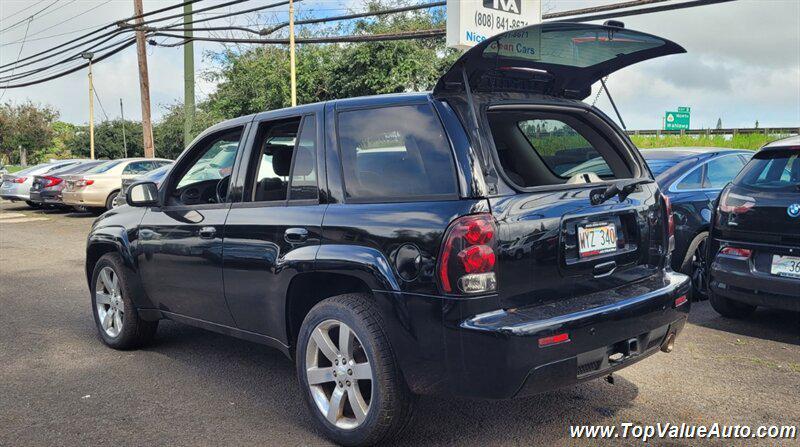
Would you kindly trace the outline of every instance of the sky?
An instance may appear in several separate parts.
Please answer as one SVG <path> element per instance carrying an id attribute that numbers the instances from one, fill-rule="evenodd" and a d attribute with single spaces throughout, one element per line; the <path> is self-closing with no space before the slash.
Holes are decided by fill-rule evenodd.
<path id="1" fill-rule="evenodd" d="M 758 120 L 760 127 L 800 127 L 800 0 L 739 0 L 721 4 L 621 18 L 628 28 L 662 36 L 686 47 L 687 53 L 646 61 L 612 74 L 607 84 L 629 129 L 654 129 L 660 127 L 664 112 L 681 106 L 692 107 L 691 128 L 713 128 L 720 118 L 724 127 L 752 127 Z M 133 0 L 39 0 L 0 0 L 0 31 L 53 2 L 58 1 L 30 22 L 24 44 L 27 22 L 0 32 L 0 65 L 14 62 L 18 56 L 25 57 L 83 34 L 75 30 L 91 29 L 131 16 L 133 12 Z M 101 103 L 95 102 L 96 120 L 119 118 L 121 98 L 126 119 L 141 118 L 137 64 L 135 46 L 120 53 L 94 65 L 94 83 Z M 0 90 L 1 102 L 32 102 L 53 107 L 60 112 L 62 120 L 82 125 L 88 121 L 88 95 L 86 71 L 82 70 L 54 81 L 17 89 Z M 153 117 L 157 120 L 164 112 L 167 105 L 183 101 L 183 48 L 147 47 Z M 297 5 L 298 14 L 316 17 L 342 14 L 350 10 L 363 11 L 362 1 L 306 0 Z M 196 94 L 199 101 L 214 91 L 214 83 L 203 79 L 201 73 L 213 68 L 212 61 L 203 55 L 223 49 L 219 43 L 195 43 Z M 541 0 L 544 13 L 619 2 L 615 0 Z M 285 20 L 287 7 L 281 7 L 274 13 L 237 19 L 257 28 Z M 178 0 L 144 0 L 144 12 L 175 4 Z M 214 12 L 235 11 L 266 3 L 262 0 L 253 1 Z M 603 94 L 597 101 L 598 107 L 613 115 L 608 99 Z M 194 9 L 221 3 L 221 0 L 203 0 Z M 596 89 L 586 102 L 594 100 Z"/>

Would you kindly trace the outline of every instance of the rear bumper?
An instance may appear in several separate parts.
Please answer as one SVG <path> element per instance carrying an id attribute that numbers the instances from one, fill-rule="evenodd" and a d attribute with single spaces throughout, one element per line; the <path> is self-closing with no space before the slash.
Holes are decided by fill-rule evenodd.
<path id="1" fill-rule="evenodd" d="M 496 296 L 466 300 L 444 299 L 437 313 L 432 301 L 411 295 L 405 310 L 406 324 L 387 324 L 394 345 L 401 344 L 396 351 L 406 379 L 413 391 L 420 393 L 446 393 L 464 397 L 486 399 L 505 399 L 536 394 L 576 384 L 583 381 L 603 376 L 641 360 L 658 351 L 670 334 L 678 335 L 685 323 L 690 309 L 688 300 L 676 308 L 675 299 L 689 292 L 690 280 L 684 275 L 669 271 L 622 287 L 561 302 L 471 315 L 471 309 L 498 302 Z M 539 347 L 539 338 L 568 333 L 569 342 Z"/>
<path id="2" fill-rule="evenodd" d="M 63 204 L 61 195 L 61 191 L 52 191 L 43 190 L 39 191 L 30 191 L 30 200 L 35 203 L 44 204 Z"/>
<path id="3" fill-rule="evenodd" d="M 763 265 L 769 257 L 745 260 L 724 256 L 717 256 L 712 263 L 709 273 L 709 284 L 712 291 L 719 296 L 752 305 L 769 307 L 792 311 L 800 311 L 800 279 L 781 277 L 766 273 L 766 265 Z M 761 264 L 757 268 L 754 264 L 757 260 Z"/>
<path id="4" fill-rule="evenodd" d="M 64 204 L 75 206 L 96 207 L 105 207 L 105 202 L 107 195 L 97 191 L 62 191 L 62 199 Z"/>

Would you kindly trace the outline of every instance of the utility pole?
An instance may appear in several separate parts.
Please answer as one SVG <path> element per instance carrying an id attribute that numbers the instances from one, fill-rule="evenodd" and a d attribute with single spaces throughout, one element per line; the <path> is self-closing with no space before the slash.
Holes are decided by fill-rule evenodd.
<path id="1" fill-rule="evenodd" d="M 294 20 L 294 7 L 293 0 L 289 0 L 289 35 L 290 57 L 290 74 L 291 96 L 291 106 L 297 106 L 296 83 L 295 54 L 295 43 Z"/>
<path id="2" fill-rule="evenodd" d="M 192 18 L 192 4 L 189 3 L 184 6 L 184 29 L 185 27 L 184 35 L 187 39 L 184 48 L 184 116 L 185 120 L 184 127 L 184 146 L 188 147 L 192 139 L 192 132 L 194 120 L 195 108 L 195 91 L 194 68 L 194 55 L 192 38 L 194 33 L 190 30 Z"/>
<path id="3" fill-rule="evenodd" d="M 147 158 L 154 158 L 154 151 L 152 125 L 151 120 L 149 82 L 148 73 L 145 34 L 144 30 L 138 29 L 136 32 L 136 38 L 138 61 L 142 115 L 144 155 Z M 141 16 L 143 12 L 142 0 L 134 0 L 134 13 L 136 17 L 136 25 L 140 27 L 144 21 Z"/>
<path id="4" fill-rule="evenodd" d="M 126 137 L 125 124 L 123 106 L 122 98 L 121 97 L 119 101 L 120 105 L 120 109 L 122 125 L 123 144 L 124 150 L 124 155 L 126 159 L 128 157 Z"/>
<path id="5" fill-rule="evenodd" d="M 94 111 L 93 107 L 94 99 L 93 81 L 92 70 L 92 65 L 93 53 L 88 51 L 81 54 L 82 58 L 89 60 L 88 67 L 89 100 L 89 121 L 90 143 L 90 158 L 95 159 L 94 130 Z"/>

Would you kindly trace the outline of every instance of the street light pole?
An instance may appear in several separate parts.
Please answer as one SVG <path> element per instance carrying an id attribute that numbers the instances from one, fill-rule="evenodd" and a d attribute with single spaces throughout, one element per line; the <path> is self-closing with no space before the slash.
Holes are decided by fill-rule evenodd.
<path id="1" fill-rule="evenodd" d="M 122 98 L 121 97 L 119 101 L 120 103 L 120 110 L 122 125 L 122 133 L 123 139 L 124 155 L 126 159 L 128 157 L 126 137 L 125 124 L 123 106 Z"/>
<path id="2" fill-rule="evenodd" d="M 93 81 L 92 70 L 92 61 L 94 54 L 91 52 L 85 52 L 80 55 L 89 61 L 88 70 L 89 92 L 89 120 L 90 142 L 90 158 L 95 160 L 94 131 L 94 117 L 93 119 L 94 111 L 93 107 L 94 99 Z"/>

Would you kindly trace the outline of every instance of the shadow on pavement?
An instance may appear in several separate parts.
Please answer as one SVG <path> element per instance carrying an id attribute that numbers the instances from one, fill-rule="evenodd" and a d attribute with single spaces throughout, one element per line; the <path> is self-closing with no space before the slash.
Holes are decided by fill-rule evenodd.
<path id="1" fill-rule="evenodd" d="M 724 317 L 715 312 L 708 301 L 694 303 L 690 315 L 689 322 L 696 325 L 740 335 L 791 344 L 800 345 L 800 313 L 766 308 L 758 308 L 754 314 L 744 319 L 732 319 Z"/>

